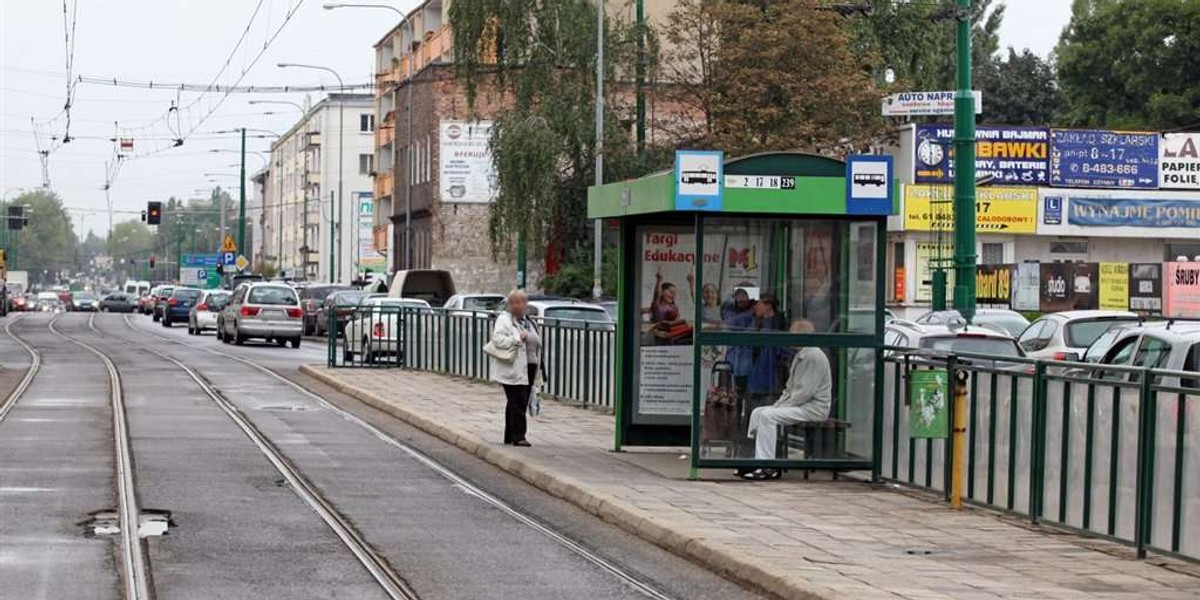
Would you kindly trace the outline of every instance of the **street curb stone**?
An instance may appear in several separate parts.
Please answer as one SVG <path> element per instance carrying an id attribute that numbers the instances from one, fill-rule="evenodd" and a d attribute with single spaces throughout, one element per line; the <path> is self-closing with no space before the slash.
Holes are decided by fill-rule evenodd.
<path id="1" fill-rule="evenodd" d="M 322 382 L 347 395 L 418 428 L 487 462 L 558 498 L 562 499 L 646 541 L 692 561 L 734 581 L 788 600 L 845 600 L 846 596 L 825 588 L 820 588 L 787 573 L 777 573 L 756 564 L 752 557 L 734 548 L 705 540 L 700 534 L 664 525 L 649 514 L 610 495 L 591 491 L 581 482 L 526 463 L 470 433 L 457 431 L 404 408 L 386 401 L 366 390 L 340 380 L 319 366 L 302 365 L 298 371 Z"/>

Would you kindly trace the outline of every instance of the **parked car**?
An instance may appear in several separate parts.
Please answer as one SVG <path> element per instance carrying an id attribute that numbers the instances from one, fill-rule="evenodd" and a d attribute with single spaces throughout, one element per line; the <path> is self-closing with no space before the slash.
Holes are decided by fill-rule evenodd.
<path id="1" fill-rule="evenodd" d="M 925 361 L 921 355 L 943 355 L 951 353 L 962 353 L 988 355 L 997 358 L 990 360 L 966 357 L 961 360 L 966 363 L 995 368 L 1026 369 L 1028 364 L 1017 361 L 1005 361 L 1004 358 L 1023 358 L 1027 356 L 1013 337 L 990 328 L 973 325 L 957 325 L 949 327 L 942 325 L 925 325 L 901 319 L 895 319 L 885 325 L 884 342 L 886 346 L 918 349 L 916 361 Z"/>
<path id="2" fill-rule="evenodd" d="M 200 335 L 207 330 L 215 330 L 217 326 L 217 316 L 228 302 L 232 292 L 225 290 L 207 290 L 202 293 L 198 301 L 191 307 L 188 317 L 188 333 L 192 335 Z"/>
<path id="3" fill-rule="evenodd" d="M 1079 310 L 1048 314 L 1036 320 L 1019 335 L 1018 342 L 1027 355 L 1032 358 L 1075 361 L 1081 360 L 1087 350 L 1099 337 L 1112 328 L 1140 323 L 1142 319 L 1132 312 L 1104 310 Z"/>
<path id="4" fill-rule="evenodd" d="M 352 361 L 356 355 L 361 355 L 364 362 L 373 362 L 382 356 L 392 356 L 398 360 L 402 358 L 403 334 L 400 317 L 403 307 L 411 307 L 429 309 L 430 305 L 426 301 L 415 299 L 380 297 L 368 297 L 364 298 L 344 327 L 343 344 L 343 355 L 345 361 Z"/>
<path id="5" fill-rule="evenodd" d="M 323 336 L 327 334 L 331 317 L 336 320 L 337 328 L 334 335 L 341 335 L 342 327 L 353 312 L 355 307 L 365 298 L 373 294 L 363 290 L 344 290 L 334 292 L 327 296 L 322 303 L 322 308 L 316 322 L 316 329 L 317 335 Z"/>
<path id="6" fill-rule="evenodd" d="M 1029 320 L 1019 313 L 1008 309 L 982 308 L 976 310 L 972 323 L 973 325 L 992 328 L 1015 337 L 1020 335 L 1030 324 Z M 956 323 L 965 323 L 965 319 L 957 309 L 938 311 L 930 311 L 917 318 L 915 322 L 922 325 L 950 325 Z"/>
<path id="7" fill-rule="evenodd" d="M 70 310 L 85 312 L 94 312 L 99 310 L 100 306 L 100 299 L 92 292 L 81 291 L 71 293 Z"/>
<path id="8" fill-rule="evenodd" d="M 99 311 L 104 312 L 133 313 L 137 307 L 136 297 L 130 294 L 122 292 L 117 292 L 106 295 L 99 301 Z"/>
<path id="9" fill-rule="evenodd" d="M 1098 376 L 1104 379 L 1123 381 L 1130 380 L 1131 374 L 1092 368 L 1107 366 L 1138 367 L 1193 372 L 1197 374 L 1195 378 L 1182 377 L 1175 381 L 1162 382 L 1189 388 L 1200 388 L 1200 323 L 1168 321 L 1126 327 L 1114 328 L 1113 342 L 1102 356 L 1091 365 L 1069 371 L 1073 376 Z"/>
<path id="10" fill-rule="evenodd" d="M 575 301 L 549 300 L 530 301 L 527 305 L 526 314 L 532 317 L 540 317 L 543 323 L 561 326 L 610 330 L 615 329 L 614 321 L 604 307 L 594 304 Z"/>
<path id="11" fill-rule="evenodd" d="M 443 308 L 449 310 L 472 314 L 478 312 L 495 312 L 498 306 L 505 300 L 505 296 L 501 294 L 471 293 L 457 294 L 450 297 L 446 302 Z"/>
<path id="12" fill-rule="evenodd" d="M 415 270 L 401 270 L 396 273 L 388 290 L 388 296 L 396 298 L 412 298 L 424 300 L 433 307 L 442 307 L 456 292 L 453 278 L 449 272 L 442 270 L 419 269 Z"/>
<path id="13" fill-rule="evenodd" d="M 300 348 L 303 331 L 303 314 L 296 291 L 288 285 L 275 283 L 253 282 L 239 285 L 218 317 L 217 332 L 218 339 L 225 343 L 234 343 L 241 345 L 248 339 L 257 338 L 283 345 L 290 342 L 293 348 Z"/>
<path id="14" fill-rule="evenodd" d="M 330 294 L 339 291 L 352 290 L 351 286 L 340 284 L 314 284 L 310 285 L 296 286 L 304 314 L 304 332 L 306 336 L 317 332 L 317 323 L 320 319 L 322 314 L 323 302 Z"/>
<path id="15" fill-rule="evenodd" d="M 175 287 L 163 304 L 160 320 L 163 327 L 171 327 L 174 323 L 182 321 L 187 323 L 192 308 L 198 301 L 203 291 L 196 288 Z"/>

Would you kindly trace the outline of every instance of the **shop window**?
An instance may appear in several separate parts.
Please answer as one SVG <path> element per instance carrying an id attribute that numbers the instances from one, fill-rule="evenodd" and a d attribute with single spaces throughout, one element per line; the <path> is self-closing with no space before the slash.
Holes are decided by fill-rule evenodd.
<path id="1" fill-rule="evenodd" d="M 981 251 L 980 264 L 987 265 L 997 265 L 1004 264 L 1004 243 L 983 243 L 981 246 Z"/>
<path id="2" fill-rule="evenodd" d="M 1050 244 L 1050 254 L 1088 254 L 1088 241 L 1052 241 Z"/>

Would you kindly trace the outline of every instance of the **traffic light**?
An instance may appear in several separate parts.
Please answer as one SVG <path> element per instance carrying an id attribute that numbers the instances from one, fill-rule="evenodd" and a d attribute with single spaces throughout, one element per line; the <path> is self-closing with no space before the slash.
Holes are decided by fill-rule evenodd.
<path id="1" fill-rule="evenodd" d="M 152 254 L 149 258 L 149 267 L 152 271 L 155 267 L 156 263 L 156 256 Z"/>
<path id="2" fill-rule="evenodd" d="M 141 211 L 140 217 L 142 222 L 146 222 L 147 218 L 147 211 L 143 210 L 144 211 Z"/>
<path id="3" fill-rule="evenodd" d="M 157 225 L 161 223 L 162 213 L 162 203 L 158 201 L 150 201 L 147 206 L 146 219 L 147 224 L 152 225 Z"/>
<path id="4" fill-rule="evenodd" d="M 23 229 L 26 220 L 24 207 L 19 205 L 10 205 L 7 210 L 8 225 L 8 229 L 16 231 Z"/>

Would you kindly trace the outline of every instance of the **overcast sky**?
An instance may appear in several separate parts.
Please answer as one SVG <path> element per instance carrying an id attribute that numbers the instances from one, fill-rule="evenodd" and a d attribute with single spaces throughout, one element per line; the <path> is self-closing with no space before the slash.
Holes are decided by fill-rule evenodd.
<path id="1" fill-rule="evenodd" d="M 297 62 L 327 66 L 339 71 L 347 83 L 369 81 L 373 68 L 373 45 L 397 20 L 390 11 L 366 9 L 321 10 L 321 0 L 262 0 L 258 16 L 250 22 L 258 0 L 68 0 L 78 5 L 73 70 L 74 75 L 174 83 L 233 83 L 279 27 L 289 9 L 300 2 L 300 8 L 242 80 L 243 85 L 337 85 L 333 76 L 316 71 L 276 68 L 276 62 Z M 56 0 L 0 0 L 3 64 L 0 73 L 0 191 L 6 199 L 18 193 L 15 188 L 39 188 L 42 178 L 30 117 L 41 121 L 53 118 L 64 105 L 66 77 L 62 3 Z M 244 126 L 284 132 L 300 113 L 290 106 L 249 106 L 248 99 L 273 99 L 304 103 L 305 94 L 232 94 L 198 126 L 182 147 L 125 162 L 110 191 L 118 222 L 136 218 L 147 200 L 207 195 L 196 190 L 236 185 L 237 136 L 212 133 Z M 105 161 L 113 155 L 114 120 L 125 128 L 160 121 L 141 135 L 147 139 L 171 137 L 171 128 L 161 122 L 174 99 L 187 106 L 199 95 L 81 83 L 76 88 L 70 133 L 79 138 L 55 151 L 49 159 L 51 184 L 73 211 L 77 233 L 93 230 L 102 236 L 108 227 L 104 207 Z M 1029 47 L 1041 55 L 1049 54 L 1069 16 L 1069 0 L 1006 0 L 1008 10 L 1002 33 L 1002 46 Z M 210 109 L 219 95 L 210 94 L 186 114 L 193 123 Z M 240 37 L 248 29 L 246 42 L 234 55 L 224 74 L 216 76 Z M 247 148 L 265 153 L 270 139 L 250 139 Z M 135 153 L 162 143 L 135 138 Z M 264 162 L 254 154 L 247 159 L 248 172 L 257 171 Z M 416 0 L 394 0 L 390 4 L 404 10 L 416 5 Z M 204 173 L 225 174 L 210 180 Z M 50 128 L 61 136 L 62 124 Z"/>

